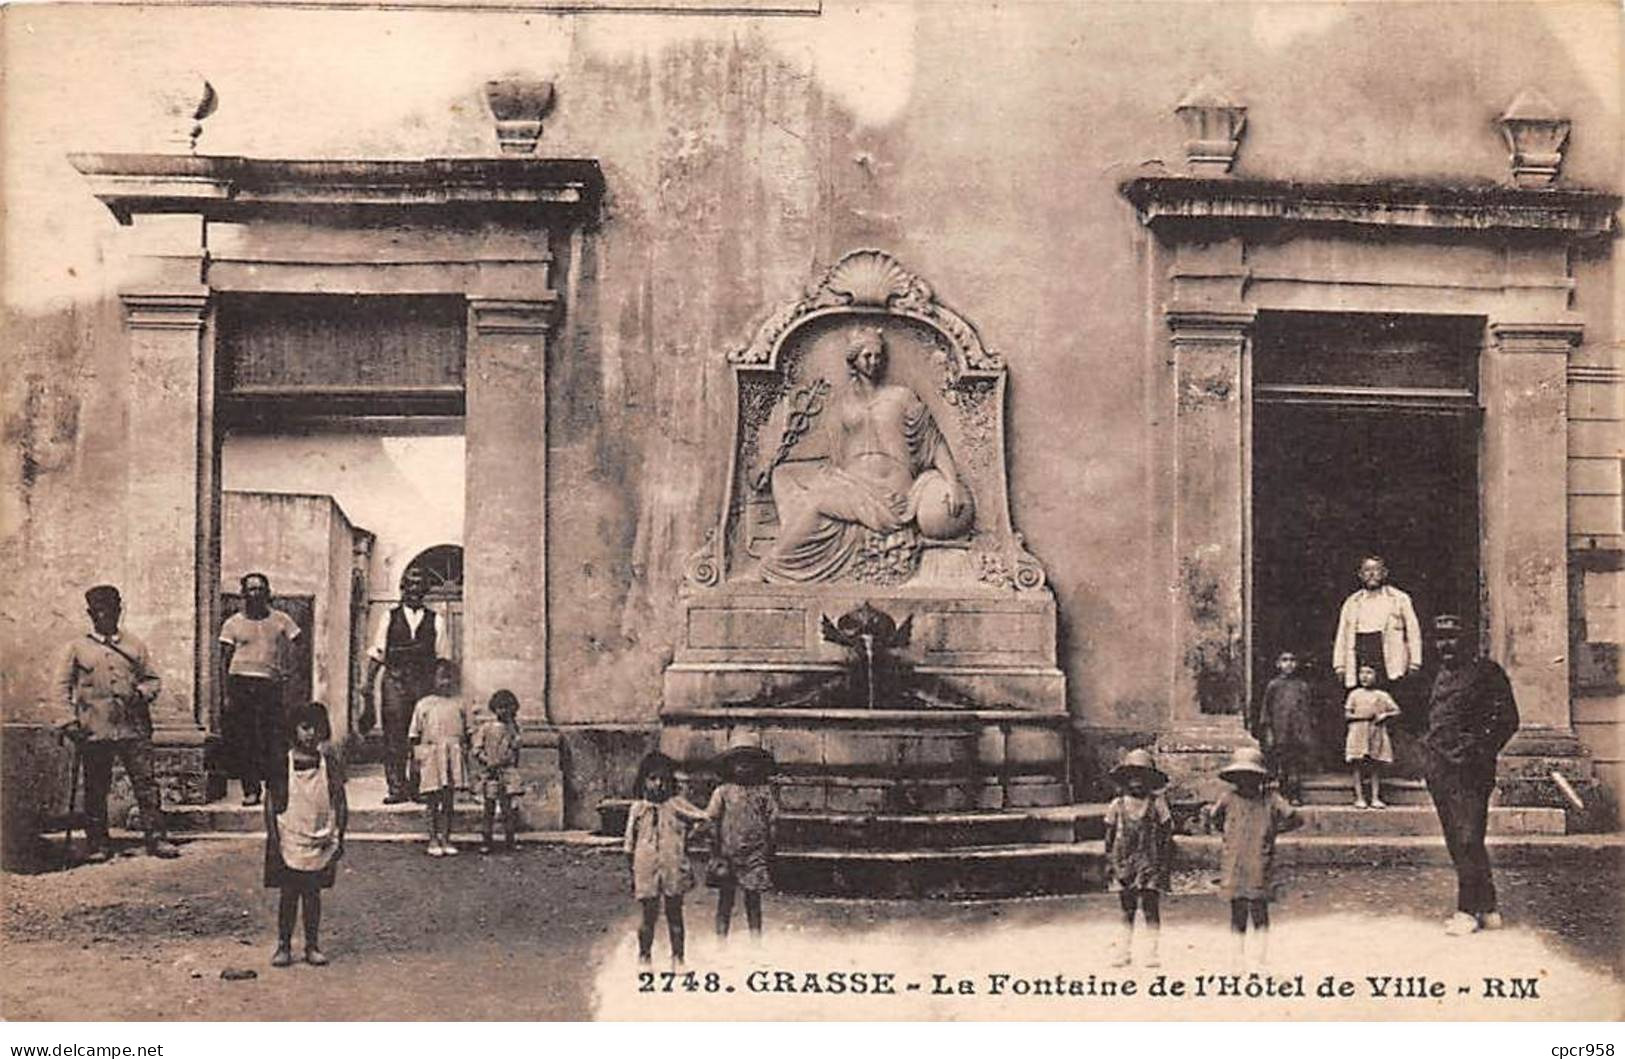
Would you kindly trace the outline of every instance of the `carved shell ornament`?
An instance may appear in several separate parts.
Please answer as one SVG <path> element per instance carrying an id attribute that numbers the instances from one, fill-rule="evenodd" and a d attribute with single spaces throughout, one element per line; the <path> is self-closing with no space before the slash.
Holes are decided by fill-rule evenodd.
<path id="1" fill-rule="evenodd" d="M 957 382 L 962 370 L 992 375 L 1004 371 L 1004 361 L 997 352 L 986 349 L 975 329 L 955 312 L 938 302 L 931 287 L 889 253 L 875 249 L 857 249 L 844 255 L 797 301 L 780 308 L 759 327 L 748 346 L 729 352 L 728 360 L 736 365 L 768 367 L 775 359 L 777 349 L 789 333 L 815 313 L 842 307 L 881 309 L 914 317 L 930 324 L 945 336 L 958 354 L 946 367 L 950 382 Z"/>
<path id="2" fill-rule="evenodd" d="M 933 294 L 925 282 L 907 271 L 896 259 L 880 251 L 860 250 L 848 254 L 831 269 L 824 281 L 824 286 L 846 298 L 852 305 L 886 307 L 895 298 L 905 302 L 924 304 L 932 300 Z"/>

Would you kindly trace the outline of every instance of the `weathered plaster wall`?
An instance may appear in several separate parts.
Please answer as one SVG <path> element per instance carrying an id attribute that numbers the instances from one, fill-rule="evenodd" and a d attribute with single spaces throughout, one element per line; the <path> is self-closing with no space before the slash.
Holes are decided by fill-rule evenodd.
<path id="1" fill-rule="evenodd" d="M 26 624 L 7 618 L 4 698 L 13 714 L 46 694 L 38 659 L 79 625 L 81 584 L 121 574 L 140 554 L 122 540 L 124 400 L 137 398 L 112 302 L 113 269 L 100 248 L 114 225 L 63 158 L 67 149 L 163 149 L 151 94 L 194 66 L 221 92 L 200 150 L 270 157 L 434 156 L 493 152 L 480 83 L 513 68 L 556 78 L 560 99 L 541 142 L 544 154 L 599 158 L 608 184 L 605 222 L 559 262 L 568 312 L 551 355 L 549 572 L 552 718 L 570 724 L 649 720 L 667 647 L 662 630 L 683 565 L 720 503 L 729 396 L 722 356 L 760 316 L 847 249 L 872 244 L 896 252 L 1009 358 L 1013 518 L 1049 571 L 1062 611 L 1062 655 L 1074 711 L 1098 724 L 1153 727 L 1166 713 L 1170 613 L 1165 513 L 1158 493 L 1171 395 L 1153 353 L 1162 323 L 1146 299 L 1143 236 L 1115 186 L 1148 159 L 1178 167 L 1182 135 L 1169 109 L 1199 76 L 1216 73 L 1251 110 L 1240 172 L 1295 179 L 1505 181 L 1508 164 L 1493 118 L 1526 85 L 1535 84 L 1576 121 L 1565 172 L 1578 184 L 1621 186 L 1617 34 L 1596 31 L 1618 18 L 1595 5 L 889 4 L 829 4 L 817 19 L 45 7 L 11 9 L 5 23 L 9 84 L 30 86 L 8 100 L 6 294 L 16 349 L 7 385 L 3 583 L 36 606 Z M 1615 266 L 1583 270 L 1575 306 L 1588 315 Z M 1611 311 L 1592 318 L 1587 347 L 1610 350 L 1619 330 Z"/>
<path id="2" fill-rule="evenodd" d="M 333 432 L 290 435 L 228 435 L 221 449 L 221 477 L 224 490 L 330 495 L 355 526 L 375 534 L 368 580 L 370 598 L 397 599 L 399 578 L 407 563 L 427 548 L 444 544 L 463 544 L 464 500 L 464 448 L 462 435 L 416 436 Z M 225 564 L 222 576 L 230 575 L 233 568 Z"/>
<path id="3" fill-rule="evenodd" d="M 222 497 L 222 593 L 239 593 L 241 575 L 251 570 L 266 573 L 277 596 L 307 595 L 314 598 L 314 618 L 311 685 L 312 698 L 328 704 L 335 735 L 342 738 L 347 731 L 350 678 L 350 581 L 353 529 L 345 514 L 329 496 L 228 492 Z"/>

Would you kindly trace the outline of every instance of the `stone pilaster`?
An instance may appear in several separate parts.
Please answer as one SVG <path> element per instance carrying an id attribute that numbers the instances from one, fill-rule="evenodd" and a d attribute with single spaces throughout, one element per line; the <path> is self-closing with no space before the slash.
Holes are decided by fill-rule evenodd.
<path id="1" fill-rule="evenodd" d="M 207 669 L 207 659 L 199 656 L 206 616 L 213 612 L 204 593 L 213 586 L 201 576 L 210 560 L 209 516 L 213 491 L 212 405 L 213 360 L 202 347 L 209 300 L 202 278 L 203 222 L 199 216 L 141 217 L 128 235 L 127 278 L 120 292 L 129 342 L 126 550 L 123 589 L 129 628 L 149 644 L 164 684 L 153 711 L 161 742 L 201 743 L 203 694 L 199 674 Z"/>
<path id="2" fill-rule="evenodd" d="M 1480 388 L 1484 396 L 1483 539 L 1488 654 L 1506 668 L 1514 686 L 1524 727 L 1513 746 L 1541 744 L 1544 754 L 1573 741 L 1570 712 L 1567 610 L 1566 419 L 1568 353 L 1581 338 L 1581 323 L 1567 320 L 1524 323 L 1492 320 Z"/>
<path id="3" fill-rule="evenodd" d="M 482 703 L 498 688 L 508 687 L 521 699 L 524 730 L 521 769 L 528 792 L 519 805 L 526 829 L 552 830 L 564 826 L 563 783 L 558 732 L 547 728 L 547 608 L 546 545 L 547 432 L 546 353 L 557 301 L 550 295 L 536 300 L 470 297 L 466 362 L 464 628 L 464 692 Z"/>
<path id="4" fill-rule="evenodd" d="M 1246 561 L 1248 505 L 1246 349 L 1256 311 L 1239 303 L 1204 302 L 1174 302 L 1166 311 L 1174 362 L 1175 394 L 1174 633 L 1173 719 L 1177 727 L 1220 723 L 1223 715 L 1241 713 L 1246 695 Z"/>
<path id="5" fill-rule="evenodd" d="M 507 687 L 520 697 L 527 721 L 544 720 L 547 674 L 546 493 L 546 350 L 556 300 L 549 292 L 533 300 L 470 297 L 466 370 L 466 499 L 464 609 L 465 692 L 482 702 L 497 688 Z"/>

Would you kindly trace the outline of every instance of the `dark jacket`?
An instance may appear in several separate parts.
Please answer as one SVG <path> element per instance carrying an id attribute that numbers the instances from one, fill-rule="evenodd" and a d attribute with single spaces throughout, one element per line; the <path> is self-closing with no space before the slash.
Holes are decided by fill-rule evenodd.
<path id="1" fill-rule="evenodd" d="M 1429 699 L 1428 728 L 1423 742 L 1432 761 L 1446 766 L 1493 773 L 1496 756 L 1519 727 L 1519 716 L 1510 682 L 1504 670 L 1494 661 L 1476 657 L 1453 667 L 1442 667 L 1434 678 Z"/>

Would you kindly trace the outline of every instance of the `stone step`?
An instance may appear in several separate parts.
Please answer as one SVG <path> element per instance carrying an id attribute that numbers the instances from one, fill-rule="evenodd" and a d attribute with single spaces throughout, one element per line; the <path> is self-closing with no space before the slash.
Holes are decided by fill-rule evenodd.
<path id="1" fill-rule="evenodd" d="M 1352 779 L 1348 773 L 1334 773 L 1326 772 L 1305 777 L 1302 782 L 1302 795 L 1305 805 L 1345 806 L 1351 804 L 1353 799 Z M 1424 780 L 1398 777 L 1384 777 L 1381 783 L 1383 799 L 1393 806 L 1432 806 Z"/>
<path id="2" fill-rule="evenodd" d="M 900 814 L 782 813 L 779 818 L 779 838 L 782 848 L 832 847 L 881 850 L 942 849 L 1044 843 L 1068 843 L 1101 836 L 1105 805 L 1071 805 L 1048 809 Z"/>
<path id="3" fill-rule="evenodd" d="M 1431 806 L 1392 804 L 1386 809 L 1360 809 L 1350 805 L 1306 805 L 1298 809 L 1304 824 L 1299 833 L 1306 835 L 1438 836 L 1441 832 L 1436 813 Z M 1497 806 L 1489 810 L 1488 833 L 1492 835 L 1560 835 L 1566 833 L 1566 816 L 1562 809 Z"/>
<path id="4" fill-rule="evenodd" d="M 923 850 L 866 850 L 822 848 L 781 851 L 774 872 L 776 885 L 782 892 L 835 897 L 960 899 L 1079 893 L 1100 890 L 1104 885 L 1101 845 L 1097 843 L 1030 843 Z"/>

